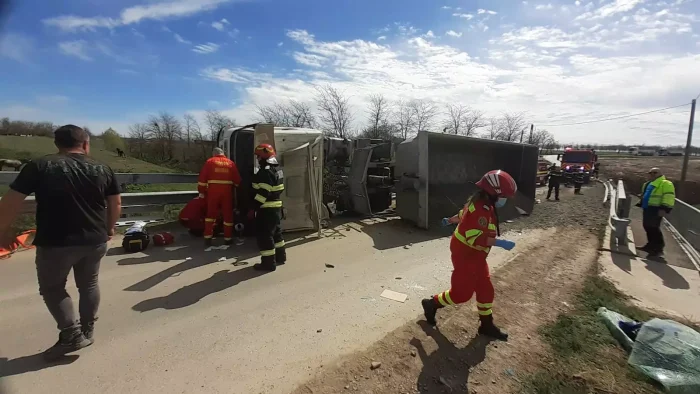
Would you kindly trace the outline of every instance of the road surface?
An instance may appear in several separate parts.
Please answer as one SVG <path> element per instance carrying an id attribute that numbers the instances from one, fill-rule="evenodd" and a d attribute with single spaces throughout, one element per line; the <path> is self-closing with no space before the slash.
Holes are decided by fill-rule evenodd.
<path id="1" fill-rule="evenodd" d="M 26 251 L 0 262 L 0 389 L 10 393 L 138 393 L 287 393 L 337 357 L 367 347 L 384 335 L 421 314 L 419 299 L 449 287 L 449 230 L 440 234 L 428 233 L 393 220 L 375 219 L 342 224 L 326 231 L 322 240 L 313 235 L 289 241 L 288 264 L 274 272 L 261 275 L 251 268 L 256 259 L 252 239 L 248 244 L 225 251 L 202 252 L 201 242 L 179 234 L 175 245 L 166 249 L 150 248 L 146 254 L 120 255 L 119 240 L 112 241 L 110 252 L 102 262 L 101 279 L 102 301 L 94 345 L 56 365 L 43 363 L 40 352 L 55 342 L 58 332 L 38 293 L 33 262 L 34 251 Z M 541 229 L 508 234 L 521 245 L 543 241 Z M 492 269 L 513 257 L 516 252 L 494 251 L 489 259 Z M 379 297 L 384 288 L 408 294 L 405 304 Z M 71 278 L 69 292 L 75 297 L 76 291 Z"/>

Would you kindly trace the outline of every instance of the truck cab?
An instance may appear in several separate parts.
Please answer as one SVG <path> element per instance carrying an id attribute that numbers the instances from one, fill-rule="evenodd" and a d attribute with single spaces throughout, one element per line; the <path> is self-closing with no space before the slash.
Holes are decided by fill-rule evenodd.
<path id="1" fill-rule="evenodd" d="M 565 174 L 565 178 L 570 178 L 574 175 L 583 174 L 584 182 L 586 184 L 590 182 L 591 175 L 595 167 L 595 164 L 598 160 L 598 156 L 593 149 L 580 149 L 566 148 L 561 158 L 561 167 Z"/>

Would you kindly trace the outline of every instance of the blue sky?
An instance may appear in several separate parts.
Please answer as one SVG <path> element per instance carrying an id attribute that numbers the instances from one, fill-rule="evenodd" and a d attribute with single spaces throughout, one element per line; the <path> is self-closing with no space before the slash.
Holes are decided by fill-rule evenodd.
<path id="1" fill-rule="evenodd" d="M 179 116 L 187 112 L 199 117 L 208 109 L 218 109 L 242 123 L 255 120 L 254 105 L 293 99 L 313 103 L 315 84 L 332 83 L 351 96 L 357 128 L 365 121 L 364 107 L 368 94 L 381 93 L 391 100 L 426 99 L 442 105 L 459 102 L 494 116 L 506 111 L 527 111 L 528 120 L 553 132 L 559 140 L 577 142 L 684 143 L 689 107 L 614 122 L 567 126 L 557 125 L 684 104 L 700 93 L 700 0 L 479 1 L 361 0 L 328 1 L 314 0 L 67 0 L 63 1 L 15 0 L 0 32 L 0 116 L 86 125 L 97 131 L 112 127 L 125 134 L 129 125 L 163 109 Z"/>

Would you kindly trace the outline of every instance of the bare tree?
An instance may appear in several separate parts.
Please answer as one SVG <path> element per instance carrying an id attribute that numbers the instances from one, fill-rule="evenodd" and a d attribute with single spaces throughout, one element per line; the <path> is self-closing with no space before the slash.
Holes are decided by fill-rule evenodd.
<path id="1" fill-rule="evenodd" d="M 207 110 L 205 114 L 205 121 L 207 128 L 208 133 L 205 137 L 212 141 L 216 141 L 217 137 L 219 133 L 235 124 L 235 120 L 232 119 L 227 116 L 216 110 Z"/>
<path id="2" fill-rule="evenodd" d="M 545 129 L 541 129 L 533 132 L 528 138 L 527 143 L 537 146 L 544 150 L 552 150 L 558 144 L 555 138 L 550 132 Z"/>
<path id="3" fill-rule="evenodd" d="M 409 104 L 405 101 L 399 101 L 396 110 L 394 114 L 394 123 L 399 135 L 405 140 L 406 140 L 414 127 L 415 119 L 413 112 Z"/>
<path id="4" fill-rule="evenodd" d="M 503 123 L 501 119 L 494 117 L 488 119 L 487 127 L 487 131 L 484 135 L 484 137 L 489 139 L 496 140 L 500 139 L 500 137 L 503 131 Z"/>
<path id="5" fill-rule="evenodd" d="M 336 137 L 342 138 L 346 138 L 350 136 L 350 124 L 352 120 L 352 115 L 350 111 L 349 100 L 343 93 L 331 85 L 315 87 L 317 92 L 316 100 L 320 113 L 319 118 L 325 131 Z"/>
<path id="6" fill-rule="evenodd" d="M 170 160 L 174 158 L 174 151 L 175 141 L 182 139 L 182 126 L 178 120 L 172 115 L 166 112 L 162 112 L 157 116 L 151 116 L 148 121 L 148 128 L 149 136 L 159 146 L 160 160 Z"/>
<path id="7" fill-rule="evenodd" d="M 414 125 L 417 132 L 425 130 L 428 131 L 432 128 L 434 119 L 438 115 L 438 110 L 432 102 L 425 100 L 414 100 L 409 103 L 409 106 L 413 114 L 415 122 Z"/>
<path id="8" fill-rule="evenodd" d="M 264 122 L 273 124 L 277 126 L 294 127 L 303 127 L 314 128 L 316 123 L 311 107 L 306 103 L 299 102 L 291 99 L 287 104 L 275 104 L 263 106 L 257 105 L 256 110 L 260 119 Z"/>
<path id="9" fill-rule="evenodd" d="M 368 110 L 367 108 L 369 124 L 364 134 L 369 138 L 384 138 L 393 131 L 389 124 L 391 113 L 390 103 L 386 97 L 380 94 L 373 94 L 369 96 Z"/>
<path id="10" fill-rule="evenodd" d="M 471 136 L 476 134 L 477 129 L 488 126 L 483 117 L 483 112 L 473 109 L 469 109 L 463 120 L 464 136 Z"/>
<path id="11" fill-rule="evenodd" d="M 511 141 L 516 142 L 520 140 L 521 135 L 523 131 L 527 125 L 524 119 L 524 113 L 505 113 L 502 117 L 502 132 L 499 139 L 505 141 Z"/>
<path id="12" fill-rule="evenodd" d="M 448 132 L 452 134 L 459 134 L 462 130 L 464 116 L 465 116 L 469 108 L 461 104 L 447 104 L 445 112 L 447 116 L 447 120 L 445 122 L 445 127 L 443 130 L 444 132 Z"/>
<path id="13" fill-rule="evenodd" d="M 183 116 L 183 121 L 182 125 L 183 127 L 182 134 L 183 132 L 183 138 L 186 138 L 187 144 L 187 149 L 183 149 L 183 161 L 187 161 L 191 148 L 191 143 L 192 139 L 197 140 L 202 140 L 201 132 L 199 124 L 193 115 L 188 113 Z"/>
<path id="14" fill-rule="evenodd" d="M 137 149 L 130 148 L 130 154 L 134 157 L 134 151 L 137 150 L 136 156 L 141 159 L 144 157 L 144 149 L 146 141 L 149 136 L 149 131 L 147 125 L 142 123 L 137 123 L 129 126 L 129 131 L 130 145 L 133 146 L 134 144 Z"/>

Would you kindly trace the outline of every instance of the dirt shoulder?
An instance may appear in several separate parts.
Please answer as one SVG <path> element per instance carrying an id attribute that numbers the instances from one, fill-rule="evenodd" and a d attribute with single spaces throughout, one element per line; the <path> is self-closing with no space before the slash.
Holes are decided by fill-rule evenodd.
<path id="1" fill-rule="evenodd" d="M 526 379 L 548 363 L 549 347 L 538 333 L 541 327 L 552 324 L 559 314 L 570 311 L 577 293 L 581 292 L 588 274 L 596 264 L 600 230 L 605 219 L 605 210 L 602 206 L 602 187 L 585 188 L 583 196 L 573 196 L 571 189 L 563 189 L 561 202 L 544 202 L 538 205 L 532 216 L 505 226 L 510 231 L 532 228 L 546 228 L 549 236 L 542 242 L 520 251 L 513 260 L 493 273 L 496 296 L 494 311 L 495 321 L 510 333 L 510 342 L 493 342 L 476 335 L 478 321 L 473 301 L 456 308 L 446 308 L 439 311 L 437 328 L 428 326 L 421 317 L 392 332 L 366 350 L 341 359 L 331 366 L 325 366 L 313 379 L 297 388 L 294 394 L 355 392 L 364 393 L 465 393 L 510 393 L 518 390 Z M 371 370 L 371 362 L 381 362 L 381 367 Z M 414 299 L 417 315 L 421 312 L 419 301 Z M 449 277 L 445 277 L 445 285 L 449 286 Z"/>

